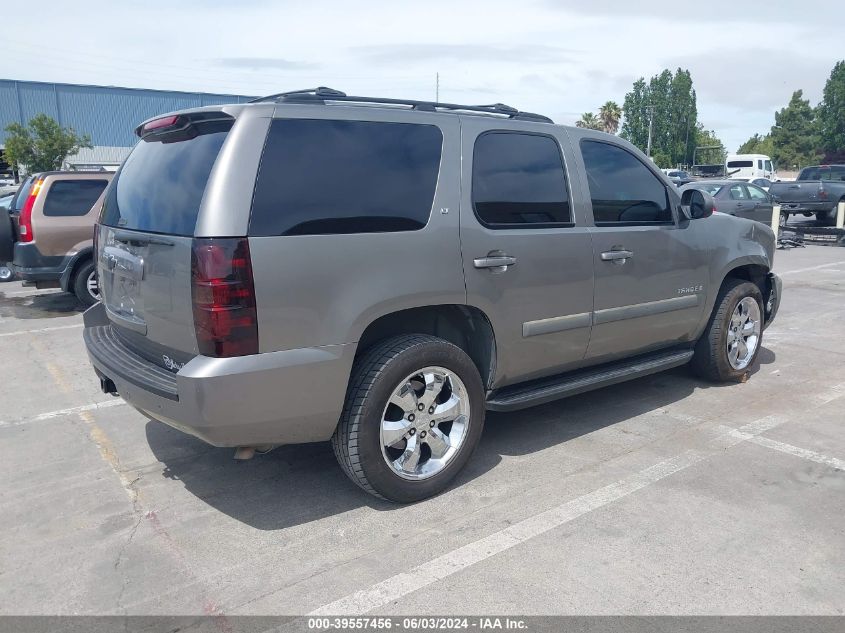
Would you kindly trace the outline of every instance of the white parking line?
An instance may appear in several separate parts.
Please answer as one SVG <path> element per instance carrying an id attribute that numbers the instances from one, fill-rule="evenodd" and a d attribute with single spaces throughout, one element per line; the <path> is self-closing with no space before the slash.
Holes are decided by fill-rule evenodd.
<path id="1" fill-rule="evenodd" d="M 787 454 L 845 471 L 845 460 L 825 455 L 817 452 L 774 440 L 764 437 L 750 435 L 739 430 L 729 430 L 728 432 L 732 437 Z"/>
<path id="2" fill-rule="evenodd" d="M 713 447 L 711 451 L 690 450 L 594 491 L 524 520 L 479 540 L 463 546 L 405 572 L 400 573 L 370 587 L 356 592 L 312 611 L 306 616 L 349 615 L 362 615 L 396 600 L 576 519 L 592 511 L 607 505 L 687 468 L 726 448 L 737 444 L 785 422 L 786 418 L 779 416 L 768 416 L 742 427 L 741 436 L 733 435 L 734 429 L 710 442 Z"/>
<path id="3" fill-rule="evenodd" d="M 64 293 L 60 289 L 50 290 L 51 291 L 37 290 L 7 291 L 0 291 L 0 294 L 7 297 L 18 296 L 30 296 L 34 297 L 41 296 L 46 296 Z"/>
<path id="4" fill-rule="evenodd" d="M 815 266 L 787 271 L 778 274 L 782 277 L 784 276 L 798 274 L 806 272 L 833 267 L 845 264 L 845 261 L 837 261 L 839 262 L 834 262 Z"/>
<path id="5" fill-rule="evenodd" d="M 26 418 L 18 420 L 0 421 L 0 428 L 24 425 L 29 423 L 47 420 L 71 414 L 78 414 L 84 412 L 119 406 L 126 404 L 122 399 L 114 399 L 105 401 L 43 413 L 30 418 Z"/>
<path id="6" fill-rule="evenodd" d="M 37 333 L 68 329 L 79 328 L 83 327 L 83 323 L 77 323 L 77 324 L 58 326 L 43 328 L 10 332 L 0 333 L 0 337 L 7 337 L 33 333 Z"/>

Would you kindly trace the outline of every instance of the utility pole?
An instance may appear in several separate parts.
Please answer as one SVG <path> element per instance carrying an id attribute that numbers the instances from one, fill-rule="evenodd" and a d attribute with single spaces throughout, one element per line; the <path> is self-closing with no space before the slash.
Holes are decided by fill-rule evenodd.
<path id="1" fill-rule="evenodd" d="M 439 104 L 439 72 L 437 72 L 436 75 L 436 97 L 435 102 Z"/>
<path id="2" fill-rule="evenodd" d="M 653 114 L 654 106 L 648 106 L 649 114 L 649 125 L 648 129 L 647 150 L 647 156 L 651 159 L 652 142 L 653 122 Z"/>

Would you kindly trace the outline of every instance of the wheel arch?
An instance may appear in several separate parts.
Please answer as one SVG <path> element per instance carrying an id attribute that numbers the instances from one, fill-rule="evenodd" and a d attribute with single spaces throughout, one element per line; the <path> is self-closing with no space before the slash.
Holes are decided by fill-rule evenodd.
<path id="1" fill-rule="evenodd" d="M 489 388 L 495 376 L 496 360 L 496 346 L 495 335 L 489 319 L 483 311 L 473 306 L 457 304 L 436 305 L 408 308 L 383 315 L 371 322 L 364 330 L 358 341 L 356 358 L 379 341 L 394 336 L 404 334 L 428 334 L 450 342 L 462 349 L 470 358 L 478 370 L 484 385 Z"/>
<path id="2" fill-rule="evenodd" d="M 85 262 L 93 259 L 93 247 L 85 247 L 72 256 L 67 266 L 60 279 L 60 285 L 61 289 L 67 292 L 72 290 L 72 288 L 76 274 L 79 269 Z"/>

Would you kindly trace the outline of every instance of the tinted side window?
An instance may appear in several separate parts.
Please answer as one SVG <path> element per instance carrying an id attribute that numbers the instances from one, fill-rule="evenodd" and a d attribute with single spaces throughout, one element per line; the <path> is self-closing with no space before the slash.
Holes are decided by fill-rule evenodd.
<path id="1" fill-rule="evenodd" d="M 257 180 L 250 222 L 250 235 L 263 236 L 406 231 L 422 229 L 429 220 L 438 176 L 442 145 L 442 134 L 435 125 L 328 120 L 278 119 L 271 124 Z"/>
<path id="2" fill-rule="evenodd" d="M 45 216 L 82 216 L 90 212 L 93 206 L 108 184 L 107 180 L 69 180 L 67 181 L 56 181 L 50 186 L 45 200 L 43 212 Z"/>
<path id="3" fill-rule="evenodd" d="M 762 190 L 754 186 L 748 186 L 747 189 L 752 200 L 760 200 L 767 201 L 768 197 L 766 193 Z"/>
<path id="4" fill-rule="evenodd" d="M 745 187 L 741 185 L 733 185 L 730 189 L 730 198 L 733 200 L 744 200 L 748 198 Z"/>
<path id="5" fill-rule="evenodd" d="M 502 132 L 493 132 L 480 135 L 475 143 L 473 162 L 472 199 L 476 215 L 482 223 L 493 228 L 515 228 L 540 225 L 570 225 L 572 220 L 563 163 L 558 143 L 549 136 Z"/>
<path id="6" fill-rule="evenodd" d="M 595 224 L 600 225 L 619 223 L 631 224 L 654 223 L 671 223 L 673 219 L 664 184 L 640 160 L 623 148 L 603 142 L 583 140 L 581 147 L 590 188 Z"/>

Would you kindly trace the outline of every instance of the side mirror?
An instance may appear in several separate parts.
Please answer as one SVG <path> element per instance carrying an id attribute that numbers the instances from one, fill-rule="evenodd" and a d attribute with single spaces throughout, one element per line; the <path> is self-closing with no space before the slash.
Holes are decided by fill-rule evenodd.
<path id="1" fill-rule="evenodd" d="M 715 199 L 709 194 L 697 189 L 689 189 L 683 192 L 681 200 L 681 205 L 689 219 L 703 219 L 711 216 L 715 208 Z"/>

